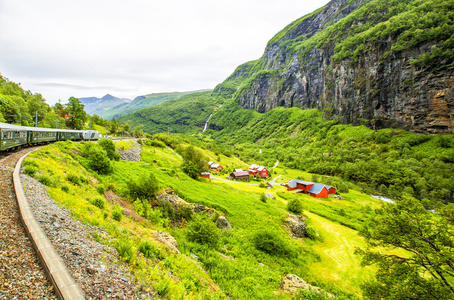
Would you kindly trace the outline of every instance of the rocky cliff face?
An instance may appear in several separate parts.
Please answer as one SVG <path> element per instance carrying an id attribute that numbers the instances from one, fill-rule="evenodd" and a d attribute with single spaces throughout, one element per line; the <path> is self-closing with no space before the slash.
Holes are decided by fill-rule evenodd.
<path id="1" fill-rule="evenodd" d="M 421 43 L 400 51 L 393 50 L 399 35 L 393 34 L 366 41 L 358 53 L 342 59 L 333 60 L 339 40 L 322 40 L 309 47 L 294 48 L 296 41 L 307 41 L 326 29 L 335 24 L 369 1 L 365 0 L 333 0 L 321 10 L 291 25 L 289 30 L 270 41 L 261 59 L 239 67 L 226 81 L 238 87 L 232 88 L 231 92 L 241 106 L 263 112 L 270 110 L 278 106 L 308 108 L 317 108 L 323 111 L 326 117 L 333 118 L 340 117 L 342 122 L 367 125 L 374 128 L 395 127 L 422 133 L 454 133 L 454 110 L 453 91 L 454 68 L 448 59 L 436 65 L 420 65 L 410 62 L 419 58 L 421 54 L 429 53 L 438 42 Z M 353 21 L 350 26 L 344 27 L 345 31 L 354 30 L 371 18 L 363 15 L 362 19 Z M 215 91 L 225 92 L 225 84 L 220 84 Z M 377 17 L 387 21 L 385 7 L 382 16 Z M 339 36 L 343 33 L 331 31 Z"/>

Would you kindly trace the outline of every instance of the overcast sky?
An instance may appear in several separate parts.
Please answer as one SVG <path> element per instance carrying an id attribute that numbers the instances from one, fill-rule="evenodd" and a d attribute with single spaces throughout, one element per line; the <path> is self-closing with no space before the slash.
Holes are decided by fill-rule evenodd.
<path id="1" fill-rule="evenodd" d="M 158 0 L 104 0 L 0 0 L 0 73 L 11 81 L 18 83 L 26 90 L 41 94 L 51 106 L 60 99 L 64 103 L 72 96 L 80 98 L 92 96 L 101 97 L 108 93 L 118 97 L 133 99 L 137 96 L 153 93 L 205 89 L 212 89 L 232 73 L 238 65 L 261 57 L 268 41 L 278 32 L 294 20 L 325 5 L 329 0 Z"/>

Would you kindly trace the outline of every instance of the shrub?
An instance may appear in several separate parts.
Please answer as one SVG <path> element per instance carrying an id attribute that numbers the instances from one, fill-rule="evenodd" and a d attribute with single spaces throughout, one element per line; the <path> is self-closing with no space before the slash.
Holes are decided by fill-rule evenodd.
<path id="1" fill-rule="evenodd" d="M 135 254 L 135 250 L 133 246 L 133 241 L 127 236 L 123 236 L 116 240 L 114 244 L 114 245 L 121 259 L 126 262 L 130 262 L 134 260 Z"/>
<path id="2" fill-rule="evenodd" d="M 107 158 L 107 153 L 99 147 L 95 145 L 91 147 L 90 148 L 88 156 L 89 167 L 100 174 L 108 174 L 112 172 L 113 168 L 112 164 L 108 157 Z"/>
<path id="3" fill-rule="evenodd" d="M 314 228 L 309 226 L 306 229 L 305 233 L 305 237 L 310 238 L 308 239 L 316 240 L 317 238 L 317 234 Z"/>
<path id="4" fill-rule="evenodd" d="M 265 183 L 261 182 L 259 184 L 260 189 L 261 188 L 265 188 L 266 187 Z"/>
<path id="5" fill-rule="evenodd" d="M 77 175 L 73 174 L 67 174 L 66 177 L 67 180 L 75 185 L 80 185 L 80 179 Z"/>
<path id="6" fill-rule="evenodd" d="M 103 198 L 99 197 L 96 197 L 92 200 L 92 204 L 101 209 L 104 209 L 105 207 L 105 200 Z"/>
<path id="7" fill-rule="evenodd" d="M 253 237 L 252 241 L 256 249 L 260 250 L 267 253 L 271 255 L 281 256 L 296 257 L 298 253 L 277 233 L 265 230 L 258 232 Z"/>
<path id="8" fill-rule="evenodd" d="M 105 186 L 103 184 L 99 184 L 97 187 L 97 192 L 100 194 L 104 194 L 106 190 Z"/>
<path id="9" fill-rule="evenodd" d="M 54 187 L 55 185 L 55 184 L 51 178 L 50 176 L 45 175 L 41 175 L 40 177 L 39 175 L 38 181 L 45 185 L 50 187 Z"/>
<path id="10" fill-rule="evenodd" d="M 296 214 L 301 214 L 303 210 L 303 209 L 302 205 L 299 199 L 293 199 L 288 202 L 287 209 L 291 212 L 295 213 Z"/>
<path id="11" fill-rule="evenodd" d="M 158 259 L 162 259 L 165 257 L 163 252 L 159 247 L 152 243 L 148 241 L 143 241 L 139 244 L 138 249 L 146 258 L 149 258 L 154 257 Z"/>
<path id="12" fill-rule="evenodd" d="M 187 236 L 189 241 L 196 242 L 200 244 L 206 245 L 212 248 L 218 248 L 220 241 L 220 231 L 214 223 L 210 219 L 206 214 L 197 214 L 189 224 L 187 231 Z"/>
<path id="13" fill-rule="evenodd" d="M 116 204 L 117 205 L 114 205 L 112 212 L 112 218 L 117 221 L 120 222 L 122 218 L 123 214 L 123 209 L 120 205 Z"/>
<path id="14" fill-rule="evenodd" d="M 119 153 L 116 152 L 115 146 L 114 142 L 110 139 L 101 139 L 98 141 L 98 145 L 102 147 L 102 148 L 106 153 L 109 159 L 118 161 L 120 157 Z"/>
<path id="15" fill-rule="evenodd" d="M 69 191 L 69 187 L 67 185 L 63 184 L 61 187 L 61 190 L 67 193 Z"/>
<path id="16" fill-rule="evenodd" d="M 156 192 L 158 191 L 159 187 L 158 182 L 155 176 L 151 173 L 150 172 L 149 176 L 136 182 L 137 181 L 130 181 L 128 185 L 129 192 L 131 200 L 132 199 L 149 199 L 154 198 Z"/>
<path id="17" fill-rule="evenodd" d="M 23 170 L 24 173 L 29 176 L 33 176 L 37 171 L 38 173 L 38 168 L 34 167 L 36 166 L 27 165 L 29 166 L 25 166 Z"/>
<path id="18" fill-rule="evenodd" d="M 260 198 L 261 201 L 265 203 L 266 203 L 267 199 L 267 198 L 264 193 L 261 193 Z"/>
<path id="19" fill-rule="evenodd" d="M 84 184 L 88 184 L 89 182 L 88 178 L 84 177 L 86 176 L 80 175 L 79 178 L 81 183 Z"/>

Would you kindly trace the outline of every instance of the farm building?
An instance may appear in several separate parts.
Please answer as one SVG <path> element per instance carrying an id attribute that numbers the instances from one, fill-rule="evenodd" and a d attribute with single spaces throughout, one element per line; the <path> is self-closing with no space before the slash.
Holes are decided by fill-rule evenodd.
<path id="1" fill-rule="evenodd" d="M 265 178 L 269 177 L 269 172 L 267 168 L 263 166 L 259 166 L 259 165 L 254 164 L 249 167 L 248 173 L 254 176 L 255 176 L 258 174 L 260 177 Z"/>
<path id="2" fill-rule="evenodd" d="M 219 164 L 215 163 L 211 161 L 209 163 L 208 161 L 209 168 L 212 170 L 219 171 L 223 170 L 223 167 Z"/>
<path id="3" fill-rule="evenodd" d="M 317 183 L 295 179 L 288 181 L 288 183 L 284 186 L 286 186 L 288 191 L 297 190 L 302 190 L 299 192 L 302 192 L 312 196 L 318 198 L 328 197 L 329 194 L 335 194 L 336 190 L 334 187 Z"/>
<path id="4" fill-rule="evenodd" d="M 200 177 L 205 178 L 210 178 L 210 173 L 208 172 L 202 172 L 201 174 L 200 172 Z"/>
<path id="5" fill-rule="evenodd" d="M 230 178 L 233 180 L 238 180 L 247 181 L 251 180 L 249 178 L 249 173 L 246 171 L 242 171 L 244 170 L 236 171 L 236 170 L 230 174 Z"/>

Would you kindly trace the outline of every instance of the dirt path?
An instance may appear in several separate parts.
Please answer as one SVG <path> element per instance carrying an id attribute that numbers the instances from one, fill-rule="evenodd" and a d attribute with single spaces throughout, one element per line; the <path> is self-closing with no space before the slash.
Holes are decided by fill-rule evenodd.
<path id="1" fill-rule="evenodd" d="M 54 294 L 53 287 L 47 279 L 44 271 L 40 264 L 35 251 L 22 225 L 19 213 L 12 180 L 13 169 L 19 158 L 37 147 L 18 151 L 5 157 L 0 157 L 0 267 L 0 299 L 30 299 L 34 298 L 45 299 L 57 299 Z"/>

